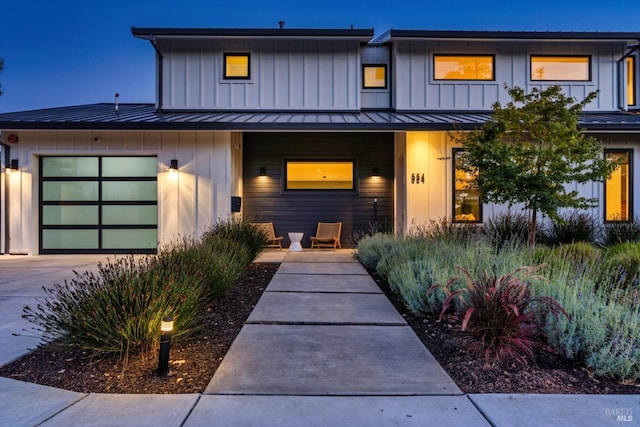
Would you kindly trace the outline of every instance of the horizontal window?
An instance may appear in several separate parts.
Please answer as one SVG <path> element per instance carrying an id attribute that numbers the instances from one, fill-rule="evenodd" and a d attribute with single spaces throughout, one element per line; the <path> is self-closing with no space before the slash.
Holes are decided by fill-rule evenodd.
<path id="1" fill-rule="evenodd" d="M 354 190 L 354 161 L 286 161 L 286 190 Z"/>
<path id="2" fill-rule="evenodd" d="M 532 56 L 530 69 L 531 75 L 531 80 L 538 81 L 588 81 L 591 79 L 590 70 L 590 64 L 591 58 L 588 56 Z"/>
<path id="3" fill-rule="evenodd" d="M 368 89 L 383 89 L 387 87 L 386 72 L 386 65 L 363 65 L 363 88 Z"/>
<path id="4" fill-rule="evenodd" d="M 224 53 L 224 79 L 250 79 L 250 57 L 249 53 Z"/>
<path id="5" fill-rule="evenodd" d="M 494 70 L 494 55 L 434 55 L 434 80 L 486 80 L 490 81 L 495 79 Z"/>

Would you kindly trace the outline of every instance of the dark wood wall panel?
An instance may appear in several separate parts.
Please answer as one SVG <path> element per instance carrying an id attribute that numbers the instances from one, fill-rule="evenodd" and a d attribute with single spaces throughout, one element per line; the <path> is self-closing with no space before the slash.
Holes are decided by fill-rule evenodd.
<path id="1" fill-rule="evenodd" d="M 342 236 L 341 240 L 343 247 L 353 247 L 353 233 L 368 231 L 373 222 L 389 225 L 393 222 L 393 133 L 332 133 L 244 133 L 243 172 L 243 209 L 245 217 L 260 222 L 273 222 L 278 235 L 284 236 L 285 244 L 289 244 L 287 232 L 294 231 L 304 232 L 303 247 L 310 247 L 309 236 L 315 235 L 317 222 L 343 222 Z M 286 191 L 284 185 L 284 159 L 309 160 L 355 159 L 356 191 L 317 190 L 313 191 Z M 266 167 L 267 177 L 259 177 L 260 167 Z M 379 168 L 380 177 L 372 177 L 373 167 Z"/>

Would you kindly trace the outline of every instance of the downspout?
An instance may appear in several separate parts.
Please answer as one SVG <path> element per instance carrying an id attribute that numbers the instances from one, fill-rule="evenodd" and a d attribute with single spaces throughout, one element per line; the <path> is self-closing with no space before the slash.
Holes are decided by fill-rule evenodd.
<path id="1" fill-rule="evenodd" d="M 640 39 L 637 44 L 633 46 L 617 61 L 619 70 L 625 65 L 621 63 L 625 60 L 625 59 L 632 56 L 640 47 Z M 636 92 L 635 97 L 636 101 L 638 97 L 637 78 L 637 76 L 634 80 L 634 88 Z M 625 101 L 626 108 L 622 108 L 622 100 L 621 100 L 619 108 L 624 111 L 628 111 L 628 106 Z M 627 83 L 625 82 L 621 82 L 621 86 Z M 636 68 L 639 64 L 635 64 Z M 637 105 L 637 100 L 636 102 Z"/>
<path id="2" fill-rule="evenodd" d="M 153 37 L 149 37 L 149 41 L 153 47 L 156 53 L 157 72 L 158 74 L 156 78 L 158 86 L 157 89 L 157 94 L 158 104 L 157 108 L 160 112 L 163 108 L 163 57 L 162 53 L 157 45 L 157 40 Z"/>
<path id="3" fill-rule="evenodd" d="M 0 241 L 0 255 L 4 254 L 6 249 L 8 253 L 9 245 L 9 226 L 8 203 L 9 199 L 8 195 L 9 191 L 9 184 L 8 180 L 6 176 L 6 168 L 9 167 L 10 159 L 10 147 L 4 143 L 0 142 L 0 146 L 4 155 L 4 162 L 3 160 L 4 169 L 0 173 L 4 173 L 4 177 L 3 177 L 5 185 L 4 192 L 2 192 L 4 197 L 0 201 L 0 208 L 4 206 L 4 233 L 1 234 L 4 238 L 3 241 Z"/>

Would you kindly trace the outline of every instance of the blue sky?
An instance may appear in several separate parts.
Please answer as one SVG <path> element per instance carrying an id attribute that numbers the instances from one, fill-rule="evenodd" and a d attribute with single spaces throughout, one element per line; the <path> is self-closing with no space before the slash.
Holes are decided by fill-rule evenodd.
<path id="1" fill-rule="evenodd" d="M 3 94 L 0 98 L 0 112 L 4 112 L 113 101 L 113 95 L 118 91 L 121 102 L 154 102 L 154 51 L 148 42 L 133 38 L 130 27 L 205 27 L 276 28 L 279 20 L 285 20 L 287 28 L 347 28 L 352 24 L 357 28 L 375 28 L 377 34 L 389 29 L 490 30 L 583 31 L 640 31 L 640 0 L 595 1 L 591 0 L 481 1 L 476 0 L 399 2 L 375 0 L 366 1 L 328 0 L 321 2 L 288 1 L 222 0 L 110 0 L 52 1 L 6 0 L 0 9 L 2 16 L 0 27 L 0 57 L 5 59 L 5 69 L 0 75 Z"/>

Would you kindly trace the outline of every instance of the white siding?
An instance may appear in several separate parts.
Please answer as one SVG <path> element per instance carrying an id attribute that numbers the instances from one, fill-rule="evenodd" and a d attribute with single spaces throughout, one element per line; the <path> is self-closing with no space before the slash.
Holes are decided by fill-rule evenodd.
<path id="1" fill-rule="evenodd" d="M 228 132 L 130 132 L 118 131 L 19 132 L 20 143 L 12 146 L 12 158 L 19 158 L 20 171 L 8 174 L 9 222 L 10 241 L 8 253 L 36 254 L 38 250 L 39 226 L 39 155 L 156 155 L 158 159 L 158 230 L 160 242 L 167 242 L 179 235 L 198 234 L 215 221 L 230 216 L 230 196 L 241 190 L 237 177 L 241 175 L 237 165 L 242 149 L 232 149 L 232 141 L 238 144 L 239 138 Z M 169 177 L 168 168 L 170 160 L 176 158 L 179 162 L 178 180 Z M 94 138 L 99 138 L 100 142 L 94 142 Z"/>
<path id="2" fill-rule="evenodd" d="M 302 110 L 356 110 L 360 108 L 359 100 L 360 62 L 358 41 L 320 40 L 226 40 L 221 41 L 192 41 L 188 45 L 181 41 L 163 42 L 163 97 L 162 108 L 170 110 Z M 224 80 L 223 75 L 223 56 L 224 52 L 248 52 L 250 56 L 250 80 Z"/>
<path id="3" fill-rule="evenodd" d="M 546 42 L 542 43 L 488 42 L 438 42 L 396 41 L 394 46 L 393 71 L 394 79 L 393 106 L 398 110 L 490 110 L 493 103 L 498 102 L 505 103 L 510 101 L 504 85 L 521 87 L 529 91 L 534 87 L 541 88 L 555 84 L 559 84 L 567 95 L 581 100 L 590 92 L 599 90 L 598 98 L 585 108 L 591 111 L 615 111 L 618 107 L 618 81 L 617 62 L 624 53 L 624 44 L 579 42 L 573 43 Z M 484 54 L 495 55 L 495 81 L 448 81 L 434 80 L 432 74 L 433 54 Z M 592 56 L 591 67 L 591 80 L 587 82 L 546 82 L 530 81 L 529 60 L 531 54 L 570 55 L 588 55 Z"/>

